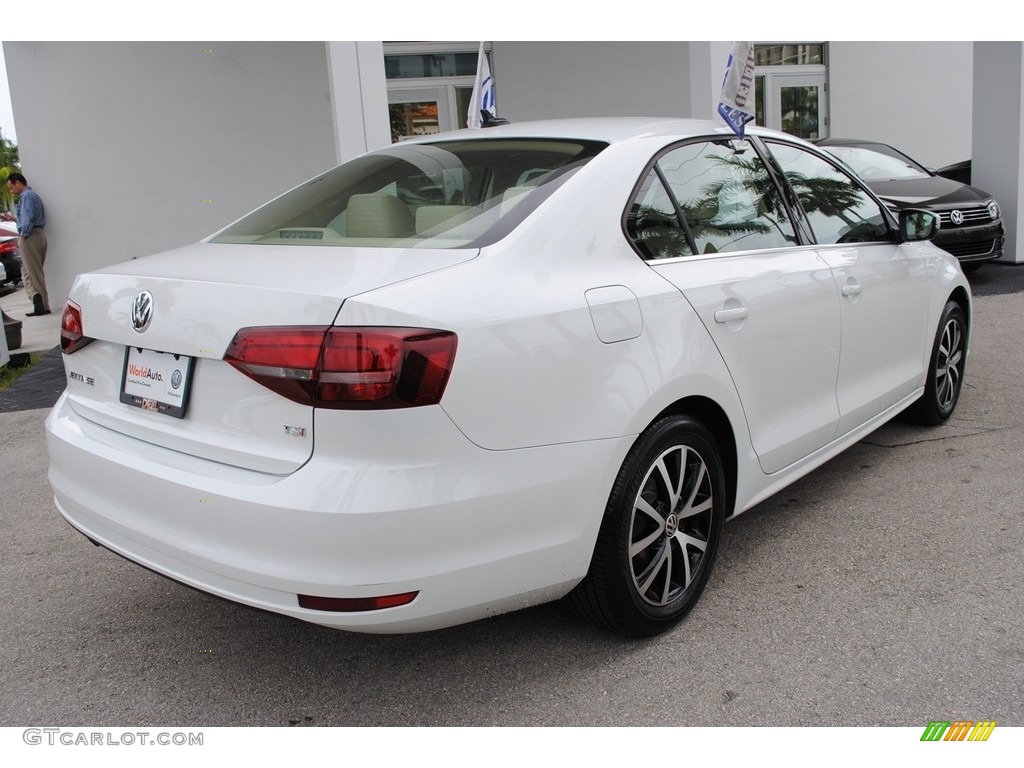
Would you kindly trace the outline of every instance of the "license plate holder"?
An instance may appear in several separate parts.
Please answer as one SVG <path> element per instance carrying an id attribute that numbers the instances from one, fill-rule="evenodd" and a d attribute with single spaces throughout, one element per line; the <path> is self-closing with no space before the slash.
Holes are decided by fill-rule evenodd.
<path id="1" fill-rule="evenodd" d="M 120 391 L 120 402 L 132 406 L 182 419 L 187 409 L 191 387 L 194 358 L 190 356 L 162 352 L 136 347 L 126 347 Z"/>

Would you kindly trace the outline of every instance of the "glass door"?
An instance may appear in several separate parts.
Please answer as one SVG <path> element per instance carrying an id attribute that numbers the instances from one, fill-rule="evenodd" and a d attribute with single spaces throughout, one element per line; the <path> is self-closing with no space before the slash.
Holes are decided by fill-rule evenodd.
<path id="1" fill-rule="evenodd" d="M 763 114 L 766 126 L 806 139 L 817 139 L 828 136 L 827 102 L 825 88 L 825 74 L 811 73 L 783 73 L 772 72 L 757 76 L 756 82 L 758 111 Z"/>
<path id="2" fill-rule="evenodd" d="M 448 86 L 392 90 L 388 92 L 390 122 L 393 143 L 416 136 L 430 135 L 453 129 L 451 102 Z"/>

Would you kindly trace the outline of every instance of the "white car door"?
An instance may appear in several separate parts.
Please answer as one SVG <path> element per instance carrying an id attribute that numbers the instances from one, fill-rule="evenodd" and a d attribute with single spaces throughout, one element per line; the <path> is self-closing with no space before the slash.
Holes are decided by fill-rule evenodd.
<path id="1" fill-rule="evenodd" d="M 842 341 L 837 392 L 840 414 L 839 434 L 846 433 L 908 396 L 922 380 L 928 346 L 921 341 L 928 338 L 929 296 L 932 282 L 922 250 L 913 244 L 899 244 L 880 205 L 844 170 L 802 147 L 780 142 L 765 142 L 794 186 L 818 244 L 818 253 L 831 268 L 839 287 L 842 322 Z"/>
<path id="2" fill-rule="evenodd" d="M 812 246 L 797 246 L 793 224 L 776 187 L 752 146 L 747 141 L 718 139 L 685 143 L 661 155 L 642 184 L 632 207 L 627 230 L 652 268 L 676 286 L 695 309 L 722 354 L 742 401 L 753 446 L 765 473 L 775 472 L 828 443 L 835 435 L 840 415 L 835 394 L 840 344 L 840 312 L 837 287 L 827 264 Z"/>

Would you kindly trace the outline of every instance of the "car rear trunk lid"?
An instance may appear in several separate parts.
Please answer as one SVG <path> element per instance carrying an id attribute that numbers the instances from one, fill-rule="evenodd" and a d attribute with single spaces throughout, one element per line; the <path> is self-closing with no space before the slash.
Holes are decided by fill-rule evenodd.
<path id="1" fill-rule="evenodd" d="M 69 298 L 81 308 L 83 334 L 95 340 L 65 358 L 71 407 L 83 419 L 132 438 L 224 464 L 272 474 L 289 474 L 308 460 L 313 448 L 313 407 L 291 401 L 258 384 L 222 359 L 238 329 L 257 326 L 331 326 L 345 298 L 466 261 L 476 256 L 476 250 L 422 250 L 233 245 L 201 243 L 194 246 L 125 263 L 78 277 Z M 151 298 L 151 316 L 145 328 L 135 331 L 132 321 L 136 299 L 146 291 Z M 171 393 L 172 376 L 178 383 L 177 394 L 188 388 L 187 400 Z M 136 396 L 148 393 L 147 382 L 154 383 L 154 398 Z M 133 377 L 125 387 L 127 364 L 131 363 Z M 153 411 L 160 401 L 172 407 Z"/>

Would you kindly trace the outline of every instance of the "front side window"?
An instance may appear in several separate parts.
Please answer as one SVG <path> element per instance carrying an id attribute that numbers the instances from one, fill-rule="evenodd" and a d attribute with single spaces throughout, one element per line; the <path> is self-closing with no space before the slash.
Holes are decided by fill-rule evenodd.
<path id="1" fill-rule="evenodd" d="M 605 147 L 604 143 L 568 140 L 481 139 L 419 144 L 400 144 L 353 160 L 282 195 L 214 236 L 210 242 L 317 246 L 414 247 L 445 248 L 478 247 L 498 240 L 565 179 Z"/>
<path id="2" fill-rule="evenodd" d="M 795 191 L 804 210 L 818 244 L 835 244 L 892 240 L 892 236 L 883 209 L 847 174 L 836 166 L 804 148 L 782 143 L 768 142 L 769 147 Z"/>
<path id="3" fill-rule="evenodd" d="M 671 150 L 659 159 L 640 188 L 627 221 L 627 231 L 641 253 L 648 259 L 785 247 L 796 242 L 793 226 L 778 189 L 758 155 L 748 142 L 736 140 L 717 140 L 692 143 Z"/>

